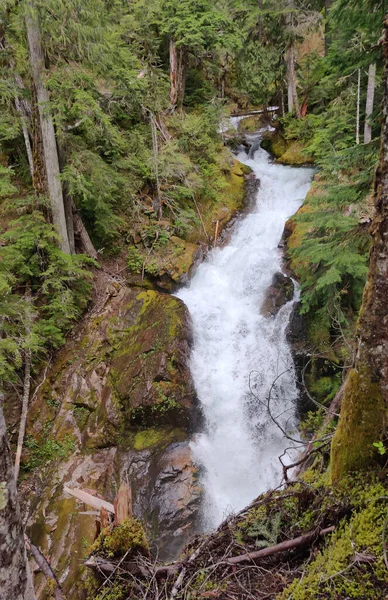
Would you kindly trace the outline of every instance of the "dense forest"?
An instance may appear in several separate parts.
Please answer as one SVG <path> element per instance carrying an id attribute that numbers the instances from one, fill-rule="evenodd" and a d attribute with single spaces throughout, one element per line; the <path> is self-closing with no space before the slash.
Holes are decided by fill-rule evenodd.
<path id="1" fill-rule="evenodd" d="M 385 599 L 388 587 L 387 436 L 388 368 L 388 23 L 383 0 L 38 0 L 0 0 L 0 600 L 121 600 L 134 598 Z M 247 213 L 260 184 L 250 169 L 235 158 L 240 148 L 247 148 L 259 130 L 261 144 L 276 165 L 314 168 L 313 182 L 302 207 L 287 221 L 281 242 L 285 274 L 298 282 L 301 291 L 288 328 L 299 393 L 296 430 L 283 432 L 299 450 L 292 465 L 282 463 L 283 485 L 258 496 L 249 507 L 227 518 L 214 533 L 204 534 L 199 524 L 201 509 L 200 473 L 190 454 L 190 439 L 203 426 L 188 361 L 193 342 L 189 311 L 174 293 L 189 281 L 211 248 L 227 244 L 233 225 Z M 271 416 L 270 399 L 275 382 L 261 402 Z"/>

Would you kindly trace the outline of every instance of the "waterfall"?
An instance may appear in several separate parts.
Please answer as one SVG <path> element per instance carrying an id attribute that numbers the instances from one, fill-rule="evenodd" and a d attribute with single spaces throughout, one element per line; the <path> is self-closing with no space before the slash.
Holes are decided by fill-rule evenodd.
<path id="1" fill-rule="evenodd" d="M 205 428 L 192 443 L 193 456 L 202 468 L 202 481 L 204 488 L 204 524 L 206 528 L 216 527 L 228 513 L 242 509 L 262 492 L 281 483 L 281 469 L 278 457 L 290 444 L 270 418 L 266 404 L 271 389 L 271 410 L 285 429 L 291 431 L 295 425 L 294 418 L 297 393 L 292 357 L 286 339 L 285 331 L 294 301 L 285 305 L 275 317 L 265 318 L 259 311 L 274 274 L 282 269 L 282 257 L 278 247 L 286 220 L 300 207 L 310 187 L 313 170 L 306 168 L 293 168 L 274 164 L 265 150 L 259 148 L 250 155 L 243 150 L 237 155 L 238 160 L 251 168 L 260 182 L 255 209 L 236 223 L 229 243 L 225 247 L 213 249 L 205 262 L 201 264 L 191 282 L 176 294 L 186 303 L 192 317 L 194 337 L 190 368 L 205 420 Z"/>

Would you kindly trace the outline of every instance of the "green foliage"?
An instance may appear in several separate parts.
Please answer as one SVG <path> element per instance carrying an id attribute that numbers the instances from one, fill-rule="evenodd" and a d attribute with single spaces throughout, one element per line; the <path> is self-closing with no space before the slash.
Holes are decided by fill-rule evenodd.
<path id="1" fill-rule="evenodd" d="M 264 548 L 276 544 L 279 537 L 281 525 L 281 513 L 279 512 L 274 515 L 273 517 L 268 519 L 264 522 L 260 520 L 253 521 L 246 530 L 246 535 L 255 539 L 255 546 L 258 548 Z"/>
<path id="2" fill-rule="evenodd" d="M 64 340 L 63 335 L 80 315 L 86 306 L 91 288 L 91 274 L 84 267 L 95 262 L 82 255 L 69 256 L 63 253 L 57 246 L 58 237 L 51 225 L 47 224 L 41 212 L 36 210 L 29 214 L 25 214 L 9 224 L 9 229 L 0 236 L 0 288 L 2 292 L 0 301 L 1 325 L 2 334 L 0 338 L 0 375 L 3 381 L 15 379 L 17 370 L 21 368 L 26 351 L 32 355 L 33 361 L 38 359 L 48 348 L 60 346 Z"/>
<path id="3" fill-rule="evenodd" d="M 75 444 L 75 440 L 70 434 L 66 435 L 62 441 L 58 441 L 51 437 L 49 437 L 49 433 L 51 426 L 49 422 L 43 429 L 43 433 L 44 439 L 40 442 L 32 438 L 27 436 L 24 445 L 27 451 L 27 459 L 23 461 L 23 470 L 26 472 L 42 467 L 57 459 L 66 458 L 74 450 Z"/>
<path id="4" fill-rule="evenodd" d="M 127 258 L 127 266 L 130 272 L 140 274 L 142 270 L 143 263 L 143 259 L 140 253 L 136 247 L 131 246 L 128 251 Z"/>

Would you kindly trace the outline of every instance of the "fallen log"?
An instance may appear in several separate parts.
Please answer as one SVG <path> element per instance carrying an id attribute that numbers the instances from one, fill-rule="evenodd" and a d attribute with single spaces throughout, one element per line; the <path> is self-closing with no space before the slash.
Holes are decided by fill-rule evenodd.
<path id="1" fill-rule="evenodd" d="M 64 487 L 64 491 L 78 500 L 98 510 L 101 510 L 101 508 L 104 508 L 113 515 L 115 512 L 113 504 L 94 496 L 88 492 L 81 490 L 77 488 L 70 488 L 65 485 Z"/>
<path id="2" fill-rule="evenodd" d="M 312 542 L 319 536 L 325 535 L 334 531 L 335 527 L 332 526 L 319 531 L 315 530 L 293 539 L 282 542 L 273 546 L 227 559 L 227 564 L 234 565 L 247 561 L 253 561 L 262 558 L 268 557 L 281 552 L 287 551 L 310 544 Z"/>

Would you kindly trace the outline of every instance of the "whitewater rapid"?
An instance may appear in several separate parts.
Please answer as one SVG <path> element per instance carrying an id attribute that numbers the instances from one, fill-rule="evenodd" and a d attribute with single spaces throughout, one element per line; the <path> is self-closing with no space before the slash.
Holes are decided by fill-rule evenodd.
<path id="1" fill-rule="evenodd" d="M 278 457 L 290 444 L 271 420 L 266 407 L 268 395 L 272 384 L 279 377 L 271 393 L 271 410 L 288 432 L 293 430 L 297 391 L 292 357 L 286 339 L 285 331 L 294 301 L 285 304 L 276 317 L 265 318 L 259 311 L 274 274 L 282 269 L 282 257 L 278 246 L 286 221 L 300 207 L 310 187 L 313 169 L 295 168 L 273 164 L 267 152 L 259 147 L 251 156 L 243 150 L 237 155 L 238 160 L 251 168 L 260 182 L 255 207 L 252 212 L 237 222 L 230 240 L 225 247 L 212 250 L 205 262 L 201 264 L 188 286 L 181 289 L 177 294 L 187 305 L 193 322 L 194 338 L 190 367 L 196 390 L 205 418 L 204 432 L 197 435 L 192 443 L 193 456 L 202 469 L 202 481 L 204 488 L 204 528 L 216 527 L 229 513 L 243 508 L 262 492 L 281 483 L 281 470 Z"/>

